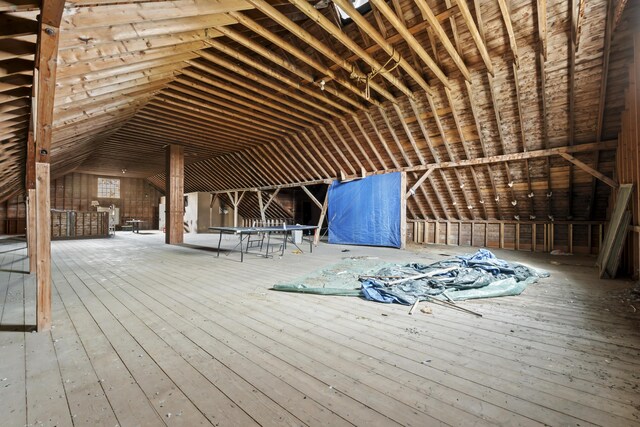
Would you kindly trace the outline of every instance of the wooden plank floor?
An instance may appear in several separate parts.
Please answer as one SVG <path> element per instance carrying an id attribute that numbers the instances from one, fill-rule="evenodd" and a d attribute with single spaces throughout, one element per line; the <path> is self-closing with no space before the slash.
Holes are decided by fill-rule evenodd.
<path id="1" fill-rule="evenodd" d="M 497 425 L 640 426 L 640 314 L 625 296 L 630 282 L 597 280 L 592 258 L 495 251 L 498 256 L 549 270 L 553 274 L 519 296 L 462 303 L 484 314 L 483 319 L 434 305 L 432 314 L 407 315 L 407 307 L 377 304 L 356 298 L 277 293 L 267 289 L 276 282 L 288 280 L 353 256 L 373 256 L 385 261 L 429 262 L 469 250 L 442 246 L 416 247 L 411 251 L 321 244 L 312 254 L 286 254 L 283 258 L 267 259 L 249 255 L 241 265 L 238 253 L 215 258 L 216 235 L 187 236 L 185 246 L 164 246 L 162 233 L 121 233 L 109 240 L 53 241 L 53 325 L 51 333 L 32 333 L 35 315 L 35 283 L 25 271 L 27 263 L 24 240 L 0 239 L 0 408 L 1 426 L 137 426 L 364 425 L 368 426 Z"/>

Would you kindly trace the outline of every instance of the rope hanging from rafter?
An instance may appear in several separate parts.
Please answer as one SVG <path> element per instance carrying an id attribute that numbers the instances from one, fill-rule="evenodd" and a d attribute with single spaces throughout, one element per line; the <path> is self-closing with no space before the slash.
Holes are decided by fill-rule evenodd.
<path id="1" fill-rule="evenodd" d="M 359 83 L 361 82 L 365 82 L 365 99 L 370 100 L 370 82 L 373 78 L 379 74 L 384 72 L 389 73 L 396 69 L 399 65 L 402 58 L 398 52 L 398 59 L 395 59 L 397 52 L 394 47 L 392 54 L 386 62 L 377 70 L 373 70 L 364 77 L 358 75 L 355 70 L 355 68 L 352 64 L 352 70 L 350 78 L 355 80 Z M 385 69 L 392 61 L 394 62 L 393 66 L 389 69 Z"/>

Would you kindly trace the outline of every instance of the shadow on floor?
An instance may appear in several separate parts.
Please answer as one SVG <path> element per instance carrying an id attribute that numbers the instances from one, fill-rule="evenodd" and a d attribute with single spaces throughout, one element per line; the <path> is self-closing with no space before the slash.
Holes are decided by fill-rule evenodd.
<path id="1" fill-rule="evenodd" d="M 5 325 L 0 325 L 0 332 L 35 332 L 36 330 L 36 325 L 17 325 L 7 324 Z"/>
<path id="2" fill-rule="evenodd" d="M 217 248 L 213 247 L 197 245 L 193 244 L 186 243 L 182 243 L 180 246 L 198 250 L 217 253 Z M 228 251 L 224 249 L 220 249 L 221 254 L 223 254 Z"/>
<path id="3" fill-rule="evenodd" d="M 22 247 L 20 247 L 6 250 L 4 251 L 0 251 L 0 254 L 9 253 L 9 252 L 13 252 L 21 250 L 26 249 L 26 246 Z"/>
<path id="4" fill-rule="evenodd" d="M 30 272 L 28 271 L 16 270 L 0 268 L 0 272 L 11 273 L 26 274 L 30 274 Z M 2 267 L 1 265 L 0 267 Z"/>

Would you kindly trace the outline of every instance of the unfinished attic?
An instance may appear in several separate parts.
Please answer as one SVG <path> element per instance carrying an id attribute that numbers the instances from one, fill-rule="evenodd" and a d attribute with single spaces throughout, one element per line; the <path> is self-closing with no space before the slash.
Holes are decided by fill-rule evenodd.
<path id="1" fill-rule="evenodd" d="M 640 1 L 617 0 L 0 0 L 0 426 L 95 426 L 297 426 L 640 425 L 640 197 Z"/>

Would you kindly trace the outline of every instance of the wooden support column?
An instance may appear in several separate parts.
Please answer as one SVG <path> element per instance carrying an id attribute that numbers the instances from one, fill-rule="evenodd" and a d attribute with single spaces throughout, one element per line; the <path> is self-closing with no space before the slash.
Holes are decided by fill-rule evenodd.
<path id="1" fill-rule="evenodd" d="M 34 85 L 31 124 L 31 131 L 28 135 L 26 188 L 31 197 L 28 222 L 31 228 L 29 232 L 30 256 L 30 269 L 34 268 L 36 272 L 36 327 L 38 332 L 50 330 L 52 325 L 51 294 L 51 249 L 50 245 L 51 229 L 50 196 L 50 160 L 51 142 L 59 37 L 59 28 L 64 7 L 64 0 L 43 0 L 40 13 L 40 20 L 34 74 Z"/>
<path id="2" fill-rule="evenodd" d="M 184 216 L 184 147 L 177 145 L 169 145 L 166 149 L 166 225 L 165 243 L 169 244 L 179 244 L 184 242 L 184 230 L 183 226 Z"/>
<path id="3" fill-rule="evenodd" d="M 37 295 L 36 312 L 37 330 L 38 332 L 50 330 L 52 325 L 51 308 L 51 257 L 50 236 L 51 224 L 50 201 L 50 167 L 49 163 L 36 163 L 35 169 L 36 173 L 36 187 L 35 191 L 36 195 L 35 199 L 36 211 L 35 219 L 36 225 L 36 248 L 35 252 L 36 264 Z"/>
<path id="4" fill-rule="evenodd" d="M 260 213 L 261 217 L 261 221 L 264 223 L 266 220 L 266 213 L 265 215 L 266 208 L 264 207 L 262 195 L 262 191 L 259 191 L 258 190 L 257 195 L 259 206 Z"/>

